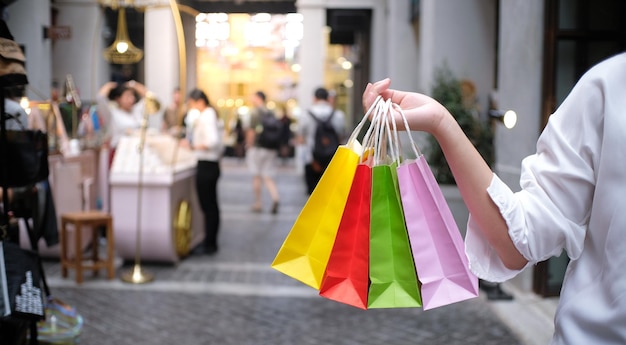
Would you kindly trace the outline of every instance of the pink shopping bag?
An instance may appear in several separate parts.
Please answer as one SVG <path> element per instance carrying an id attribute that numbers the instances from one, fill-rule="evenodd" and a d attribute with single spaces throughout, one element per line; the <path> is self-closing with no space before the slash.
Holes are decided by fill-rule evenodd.
<path id="1" fill-rule="evenodd" d="M 417 158 L 411 161 L 406 161 L 397 168 L 398 180 L 407 229 L 412 249 L 415 266 L 421 285 L 423 308 L 427 310 L 479 296 L 478 279 L 469 269 L 468 260 L 464 250 L 464 242 L 438 184 L 424 156 L 419 153 L 408 128 L 408 124 L 405 118 L 405 124 L 415 154 Z"/>

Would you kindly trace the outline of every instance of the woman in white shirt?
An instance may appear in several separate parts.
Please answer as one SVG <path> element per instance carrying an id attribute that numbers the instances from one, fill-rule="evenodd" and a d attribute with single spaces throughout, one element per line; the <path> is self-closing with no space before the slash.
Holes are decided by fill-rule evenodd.
<path id="1" fill-rule="evenodd" d="M 111 166 L 117 145 L 122 136 L 130 134 L 135 130 L 140 128 L 143 115 L 144 104 L 143 99 L 147 90 L 144 85 L 138 82 L 132 80 L 123 84 L 119 84 L 115 82 L 106 82 L 100 89 L 97 98 L 97 111 L 99 116 L 103 119 L 107 129 L 105 142 L 110 149 L 109 166 Z"/>
<path id="2" fill-rule="evenodd" d="M 522 161 L 521 191 L 514 193 L 493 173 L 474 148 L 449 112 L 439 103 L 424 95 L 389 89 L 389 78 L 367 86 L 363 96 L 364 106 L 368 107 L 379 94 L 397 104 L 406 112 L 411 129 L 426 131 L 434 135 L 442 147 L 470 214 L 466 239 L 466 250 L 472 271 L 482 279 L 498 282 L 511 278 L 529 266 L 565 251 L 571 260 L 564 280 L 555 320 L 555 331 L 552 344 L 626 344 L 626 214 L 623 198 L 626 193 L 626 62 L 626 53 L 621 53 L 593 67 L 582 77 L 562 104 L 552 116 L 537 143 L 537 152 Z"/>
<path id="3" fill-rule="evenodd" d="M 189 93 L 187 104 L 189 111 L 185 119 L 187 132 L 186 139 L 181 140 L 181 146 L 189 148 L 193 151 L 197 160 L 196 185 L 197 196 L 204 214 L 205 233 L 204 248 L 204 253 L 211 255 L 218 251 L 217 239 L 220 222 L 220 212 L 217 191 L 217 183 L 221 173 L 219 163 L 223 150 L 222 136 L 223 124 L 210 104 L 208 97 L 202 90 L 194 89 Z"/>

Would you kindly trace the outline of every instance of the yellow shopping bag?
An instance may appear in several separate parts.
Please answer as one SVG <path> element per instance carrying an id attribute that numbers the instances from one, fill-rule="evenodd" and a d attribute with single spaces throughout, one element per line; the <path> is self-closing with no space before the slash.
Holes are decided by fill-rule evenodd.
<path id="1" fill-rule="evenodd" d="M 366 122 L 372 108 L 365 115 L 348 140 L 346 144 L 339 147 L 317 185 L 307 201 L 284 242 L 278 252 L 271 266 L 275 269 L 318 290 L 319 290 L 335 239 L 362 150 L 362 145 L 355 139 Z"/>

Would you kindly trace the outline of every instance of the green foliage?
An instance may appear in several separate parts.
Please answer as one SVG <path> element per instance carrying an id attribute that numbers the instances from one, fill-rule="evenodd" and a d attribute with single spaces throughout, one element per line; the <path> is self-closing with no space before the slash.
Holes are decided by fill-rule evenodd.
<path id="1" fill-rule="evenodd" d="M 494 163 L 493 131 L 491 126 L 487 121 L 482 121 L 478 115 L 478 110 L 474 100 L 471 102 L 464 102 L 461 82 L 456 79 L 446 64 L 445 64 L 435 72 L 435 79 L 431 96 L 447 108 L 457 121 L 464 132 L 490 167 Z M 438 182 L 442 184 L 456 184 L 441 148 L 432 135 L 429 138 L 430 149 L 427 159 Z"/>

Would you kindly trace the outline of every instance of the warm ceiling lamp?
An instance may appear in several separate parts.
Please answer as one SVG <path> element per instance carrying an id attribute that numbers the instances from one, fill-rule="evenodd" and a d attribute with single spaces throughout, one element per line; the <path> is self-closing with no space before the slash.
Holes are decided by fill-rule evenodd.
<path id="1" fill-rule="evenodd" d="M 143 51 L 132 44 L 129 38 L 128 34 L 125 11 L 125 7 L 120 7 L 118 11 L 118 21 L 116 37 L 114 42 L 103 53 L 104 58 L 108 61 L 115 64 L 131 64 L 139 62 L 143 56 Z"/>

